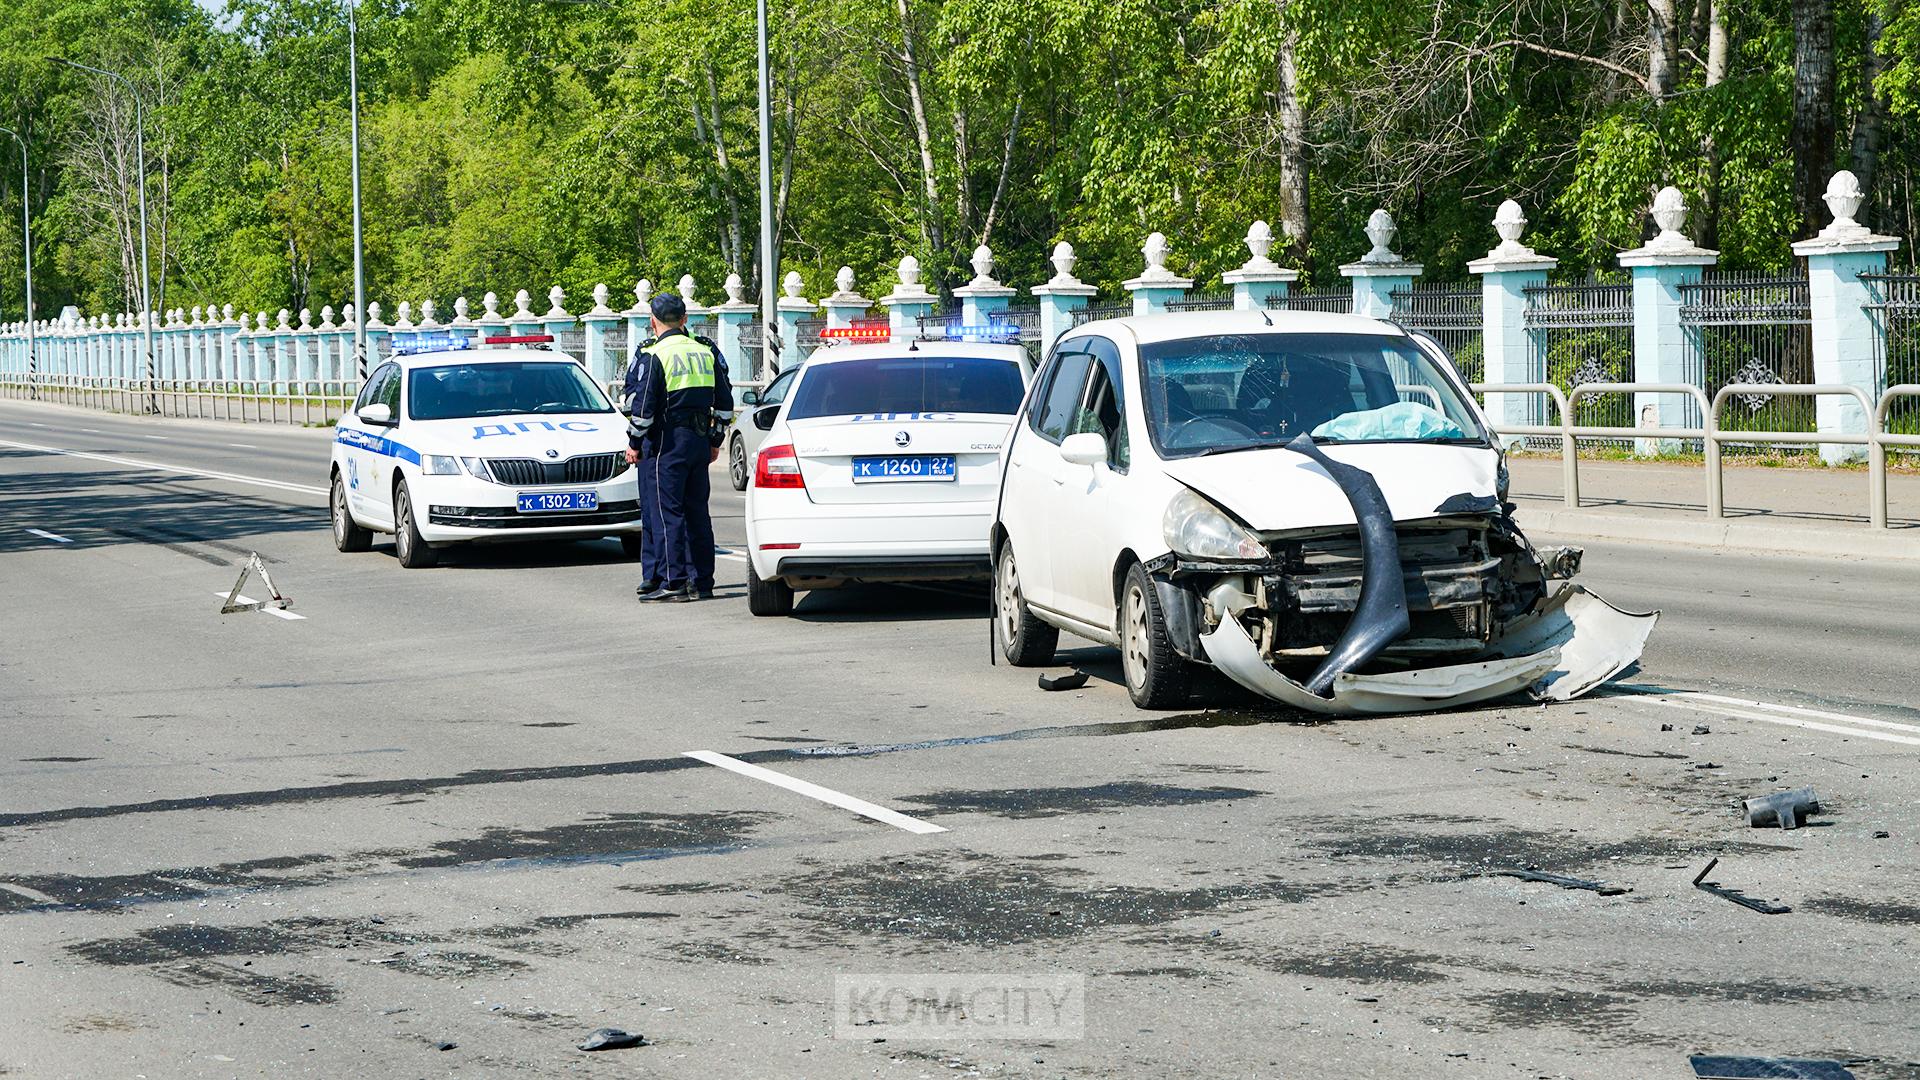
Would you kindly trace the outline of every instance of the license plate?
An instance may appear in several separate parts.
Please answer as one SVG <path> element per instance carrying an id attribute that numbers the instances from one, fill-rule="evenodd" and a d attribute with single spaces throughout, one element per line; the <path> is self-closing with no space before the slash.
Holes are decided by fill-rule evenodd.
<path id="1" fill-rule="evenodd" d="M 952 481 L 957 479 L 956 461 L 954 455 L 917 455 L 913 456 L 856 457 L 852 461 L 852 480 L 857 483 L 877 482 Z"/>
<path id="2" fill-rule="evenodd" d="M 575 492 L 561 492 L 534 494 L 520 494 L 517 498 L 517 510 L 522 513 L 536 513 L 574 511 L 589 511 L 597 509 L 597 493 L 589 491 Z"/>

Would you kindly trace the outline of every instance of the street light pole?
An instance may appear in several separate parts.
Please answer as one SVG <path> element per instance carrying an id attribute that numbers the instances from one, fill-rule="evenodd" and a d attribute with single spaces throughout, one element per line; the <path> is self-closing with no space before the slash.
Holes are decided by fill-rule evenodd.
<path id="1" fill-rule="evenodd" d="M 367 374 L 366 313 L 363 244 L 363 225 L 361 191 L 357 67 L 357 29 L 355 11 L 358 0 L 347 0 L 349 48 L 351 166 L 354 266 L 355 359 L 357 376 L 363 383 Z"/>
<path id="2" fill-rule="evenodd" d="M 18 132 L 2 126 L 0 131 L 12 136 L 20 146 L 23 182 L 21 191 L 23 216 L 23 246 L 28 374 L 28 385 L 30 397 L 37 400 L 36 373 L 36 331 L 34 319 L 32 255 L 32 240 L 30 216 L 28 148 L 24 139 Z"/>
<path id="3" fill-rule="evenodd" d="M 773 199 L 771 182 L 770 88 L 767 12 L 767 0 L 757 0 L 759 126 L 760 245 L 761 259 L 762 355 L 757 375 L 770 378 L 774 363 L 774 345 L 777 322 L 776 296 L 777 258 L 774 246 Z"/>
<path id="4" fill-rule="evenodd" d="M 144 152 L 144 116 L 142 100 L 131 82 L 117 73 L 70 60 L 61 60 L 67 65 L 108 77 L 125 87 L 134 102 L 136 117 L 136 157 L 140 227 L 141 276 L 140 316 L 146 359 L 146 377 L 149 392 L 148 407 L 150 412 L 158 412 L 157 397 L 154 392 L 154 384 L 157 380 L 156 355 L 153 337 L 153 312 L 147 232 L 146 163 Z"/>

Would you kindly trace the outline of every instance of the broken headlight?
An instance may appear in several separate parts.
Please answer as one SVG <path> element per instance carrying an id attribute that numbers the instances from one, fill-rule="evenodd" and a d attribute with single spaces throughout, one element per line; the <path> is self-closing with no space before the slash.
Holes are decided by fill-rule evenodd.
<path id="1" fill-rule="evenodd" d="M 1260 560 L 1269 557 L 1266 548 L 1253 534 L 1212 503 L 1187 489 L 1171 499 L 1163 517 L 1163 536 L 1169 548 L 1177 554 L 1193 558 L 1221 560 Z"/>

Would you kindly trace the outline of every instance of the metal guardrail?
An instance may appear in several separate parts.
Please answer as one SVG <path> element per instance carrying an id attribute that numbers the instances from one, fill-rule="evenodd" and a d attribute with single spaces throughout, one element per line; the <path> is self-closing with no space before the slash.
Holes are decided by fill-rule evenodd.
<path id="1" fill-rule="evenodd" d="M 1499 435 L 1558 437 L 1562 445 L 1564 501 L 1568 507 L 1580 507 L 1577 443 L 1581 438 L 1674 440 L 1698 439 L 1703 442 L 1707 484 L 1707 517 L 1724 518 L 1724 490 L 1721 445 L 1726 442 L 1778 445 L 1854 445 L 1867 447 L 1869 468 L 1869 521 L 1873 528 L 1888 528 L 1887 447 L 1920 448 L 1920 435 L 1897 434 L 1886 430 L 1892 400 L 1901 397 L 1920 397 L 1920 383 L 1889 387 L 1876 403 L 1859 387 L 1833 384 L 1727 384 L 1709 401 L 1701 388 L 1687 384 L 1641 383 L 1589 383 L 1564 391 L 1552 383 L 1470 383 L 1471 390 L 1478 394 L 1541 394 L 1555 403 L 1560 424 L 1493 425 Z M 1851 397 L 1871 422 L 1867 432 L 1759 431 L 1720 428 L 1720 413 L 1728 399 L 1744 394 Z M 1690 396 L 1700 405 L 1703 424 L 1697 427 L 1580 427 L 1569 422 L 1579 398 L 1610 393 L 1672 393 Z"/>
<path id="2" fill-rule="evenodd" d="M 40 400 L 127 413 L 210 419 L 248 423 L 327 424 L 336 419 L 358 397 L 360 380 L 256 380 L 234 379 L 159 380 L 43 373 L 0 375 L 0 397 Z"/>

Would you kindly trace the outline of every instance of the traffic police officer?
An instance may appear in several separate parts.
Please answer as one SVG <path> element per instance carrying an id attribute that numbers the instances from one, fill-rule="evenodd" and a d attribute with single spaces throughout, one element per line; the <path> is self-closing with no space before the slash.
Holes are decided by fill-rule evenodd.
<path id="1" fill-rule="evenodd" d="M 710 597 L 714 581 L 714 542 L 708 504 L 710 489 L 707 468 L 716 459 L 732 414 L 733 393 L 723 358 L 711 341 L 687 334 L 685 303 L 679 295 L 668 293 L 654 297 L 651 304 L 652 341 L 640 347 L 630 374 L 635 386 L 630 422 L 628 460 L 641 465 L 643 509 L 650 488 L 655 510 L 646 523 L 660 522 L 655 563 L 649 568 L 643 555 L 643 575 L 656 580 L 659 586 L 640 595 L 642 602 L 677 602 Z"/>

